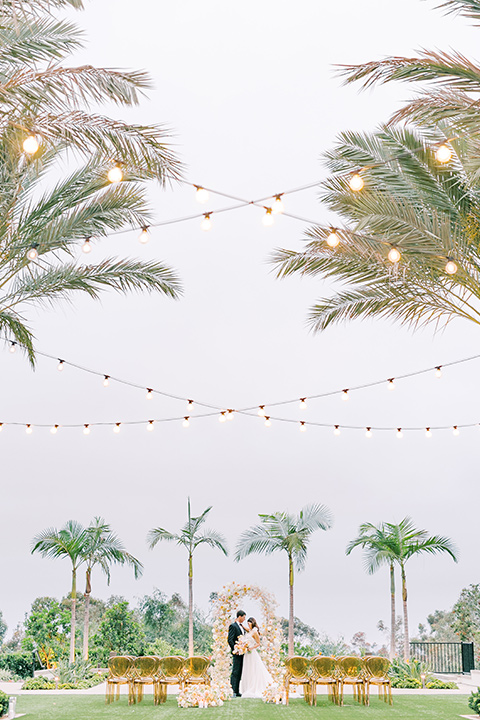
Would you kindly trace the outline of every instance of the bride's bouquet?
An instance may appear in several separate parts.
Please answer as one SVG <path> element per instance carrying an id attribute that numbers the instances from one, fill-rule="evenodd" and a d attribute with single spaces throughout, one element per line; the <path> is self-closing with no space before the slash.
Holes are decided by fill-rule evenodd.
<path id="1" fill-rule="evenodd" d="M 238 638 L 234 647 L 233 654 L 238 655 L 245 655 L 249 650 L 249 644 L 247 635 L 243 635 Z"/>

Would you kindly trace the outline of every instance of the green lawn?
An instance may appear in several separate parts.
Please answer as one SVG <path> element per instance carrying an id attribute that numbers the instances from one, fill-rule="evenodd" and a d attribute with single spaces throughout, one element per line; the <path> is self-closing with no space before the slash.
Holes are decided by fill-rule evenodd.
<path id="1" fill-rule="evenodd" d="M 140 705 L 128 706 L 126 696 L 106 707 L 102 696 L 70 696 L 62 695 L 43 697 L 39 695 L 19 695 L 17 705 L 17 713 L 27 713 L 27 720 L 118 720 L 133 717 L 137 720 L 150 720 L 158 716 L 162 720 L 181 720 L 199 716 L 200 720 L 308 720 L 317 717 L 324 720 L 350 720 L 368 718 L 375 720 L 390 718 L 394 720 L 449 720 L 472 712 L 467 705 L 467 696 L 422 695 L 396 696 L 393 708 L 373 697 L 369 707 L 357 706 L 350 695 L 343 708 L 332 706 L 325 697 L 319 697 L 317 708 L 308 707 L 301 699 L 292 700 L 289 707 L 283 706 L 267 705 L 258 700 L 232 700 L 221 708 L 199 709 L 178 709 L 175 698 L 169 698 L 166 704 L 155 708 L 152 696 L 147 696 Z"/>

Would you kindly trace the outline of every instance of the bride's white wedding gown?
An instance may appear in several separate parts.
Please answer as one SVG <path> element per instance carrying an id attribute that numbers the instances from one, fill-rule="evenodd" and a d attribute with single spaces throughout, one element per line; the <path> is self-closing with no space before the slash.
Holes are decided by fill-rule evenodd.
<path id="1" fill-rule="evenodd" d="M 240 683 L 240 694 L 246 698 L 262 698 L 262 695 L 268 684 L 272 683 L 272 678 L 260 657 L 257 649 L 253 649 L 244 655 L 242 675 Z M 246 633 L 249 639 L 249 644 L 255 645 L 256 644 L 250 633 Z"/>

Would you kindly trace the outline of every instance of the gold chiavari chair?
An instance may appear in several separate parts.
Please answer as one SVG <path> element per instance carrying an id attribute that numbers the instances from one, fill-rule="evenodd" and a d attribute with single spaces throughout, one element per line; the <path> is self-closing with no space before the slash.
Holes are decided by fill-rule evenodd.
<path id="1" fill-rule="evenodd" d="M 120 685 L 128 685 L 129 690 L 128 695 L 128 703 L 132 705 L 135 701 L 135 697 L 133 681 L 133 665 L 135 658 L 131 656 L 116 656 L 109 659 L 108 664 L 109 674 L 106 681 L 106 702 L 109 703 L 119 699 L 120 689 Z M 116 698 L 115 695 L 115 688 L 116 690 Z"/>
<path id="2" fill-rule="evenodd" d="M 305 700 L 308 704 L 312 705 L 311 667 L 309 659 L 301 656 L 293 656 L 285 661 L 285 665 L 286 671 L 284 679 L 284 684 L 286 696 L 286 704 L 289 704 L 290 685 L 303 686 Z"/>
<path id="3" fill-rule="evenodd" d="M 211 682 L 210 676 L 208 672 L 210 665 L 210 659 L 205 656 L 194 656 L 188 657 L 185 661 L 184 670 L 184 684 L 204 684 L 209 685 Z"/>
<path id="4" fill-rule="evenodd" d="M 336 704 L 338 703 L 338 688 L 339 682 L 337 674 L 337 666 L 335 658 L 324 656 L 316 656 L 311 660 L 312 676 L 311 674 L 312 692 L 312 702 L 316 706 L 317 692 L 317 685 L 327 685 L 330 700 Z"/>
<path id="5" fill-rule="evenodd" d="M 159 672 L 160 658 L 153 656 L 142 656 L 135 659 L 132 669 L 134 688 L 136 692 L 136 698 L 137 702 L 141 702 L 143 698 L 143 690 L 145 685 L 152 685 L 154 692 L 154 704 L 159 704 Z"/>
<path id="6" fill-rule="evenodd" d="M 168 685 L 179 685 L 181 690 L 183 689 L 184 683 L 184 674 L 185 658 L 178 656 L 168 656 L 159 659 L 159 689 L 158 693 L 159 701 L 162 703 L 166 701 Z"/>
<path id="7" fill-rule="evenodd" d="M 365 704 L 365 667 L 362 659 L 355 656 L 347 656 L 338 659 L 337 663 L 338 675 L 339 675 L 340 705 L 343 705 L 344 685 L 353 685 L 354 699 Z"/>
<path id="8" fill-rule="evenodd" d="M 388 674 L 391 666 L 390 660 L 384 657 L 377 656 L 367 657 L 365 662 L 366 672 L 366 702 L 369 706 L 370 692 L 370 685 L 374 685 L 378 686 L 380 699 L 383 695 L 383 700 L 391 705 L 393 705 L 391 679 Z"/>

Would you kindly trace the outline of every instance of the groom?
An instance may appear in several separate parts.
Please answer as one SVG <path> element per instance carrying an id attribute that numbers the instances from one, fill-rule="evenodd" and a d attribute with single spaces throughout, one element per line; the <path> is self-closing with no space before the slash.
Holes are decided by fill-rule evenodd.
<path id="1" fill-rule="evenodd" d="M 245 634 L 245 629 L 242 627 L 246 617 L 246 613 L 242 610 L 238 610 L 236 616 L 236 622 L 231 623 L 228 631 L 228 643 L 231 649 L 233 655 L 233 663 L 231 677 L 231 681 L 230 679 L 234 697 L 241 697 L 239 687 L 242 675 L 244 656 L 233 654 L 234 647 L 237 640 L 240 636 Z"/>

